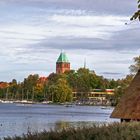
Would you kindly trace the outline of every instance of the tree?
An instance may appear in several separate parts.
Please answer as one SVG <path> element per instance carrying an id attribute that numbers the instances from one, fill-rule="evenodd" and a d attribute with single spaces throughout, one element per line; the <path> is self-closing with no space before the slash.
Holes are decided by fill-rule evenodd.
<path id="1" fill-rule="evenodd" d="M 118 86 L 117 87 L 113 86 L 115 87 L 115 92 L 113 96 L 109 96 L 108 100 L 109 99 L 110 99 L 112 104 L 113 105 L 117 105 L 119 101 L 123 94 L 125 94 L 125 91 L 126 89 L 130 84 L 134 76 L 135 75 L 129 74 L 131 75 L 128 75 L 124 78 L 120 80 L 119 78 L 116 82 Z"/>
<path id="2" fill-rule="evenodd" d="M 77 83 L 78 91 L 83 92 L 89 92 L 90 90 L 90 86 L 91 88 L 90 83 L 90 78 L 89 69 L 83 68 L 79 68 L 77 72 L 77 81 L 78 79 Z"/>
<path id="3" fill-rule="evenodd" d="M 66 79 L 66 75 L 65 74 L 61 74 L 51 73 L 48 77 L 48 84 L 50 85 L 56 83 L 57 83 L 57 82 L 60 78 L 65 79 Z"/>
<path id="4" fill-rule="evenodd" d="M 39 101 L 43 101 L 44 99 L 44 85 L 42 84 L 37 84 L 34 88 L 33 86 L 32 100 Z"/>
<path id="5" fill-rule="evenodd" d="M 67 81 L 70 86 L 71 87 L 73 91 L 77 91 L 78 85 L 77 86 L 78 80 L 78 76 L 77 72 L 73 71 L 75 70 L 69 70 L 71 71 L 67 71 L 65 72 Z"/>
<path id="6" fill-rule="evenodd" d="M 9 91 L 7 92 L 10 92 L 6 94 L 9 94 L 9 97 L 12 99 L 16 98 L 18 90 L 18 85 L 16 79 L 13 79 L 11 83 L 10 82 Z"/>
<path id="7" fill-rule="evenodd" d="M 37 74 L 33 74 L 35 75 L 30 75 L 26 78 L 25 78 L 23 83 L 24 91 L 24 96 L 26 93 L 26 97 L 27 101 L 28 99 L 32 99 L 33 97 L 34 92 L 33 94 L 34 90 L 35 86 L 36 87 L 39 77 L 39 75 Z"/>
<path id="8" fill-rule="evenodd" d="M 89 74 L 90 80 L 90 89 L 94 89 L 98 88 L 98 87 L 99 83 L 98 85 L 99 79 L 99 78 L 95 73 L 91 73 Z"/>
<path id="9" fill-rule="evenodd" d="M 52 101 L 58 103 L 58 102 L 62 103 L 68 101 L 68 102 L 72 101 L 73 96 L 72 95 L 72 91 L 67 82 L 65 79 L 60 79 L 57 81 L 58 82 L 49 86 L 49 90 L 48 91 L 52 98 Z"/>
<path id="10" fill-rule="evenodd" d="M 130 19 L 130 20 L 134 20 L 138 19 L 140 22 L 140 0 L 138 0 L 137 4 L 138 2 L 138 9 Z"/>
<path id="11" fill-rule="evenodd" d="M 133 60 L 134 60 L 134 64 L 129 67 L 131 73 L 134 74 L 139 70 L 140 66 L 140 56 L 136 57 L 134 57 Z"/>
<path id="12" fill-rule="evenodd" d="M 134 77 L 134 75 L 133 74 L 129 74 L 128 76 L 127 74 L 125 78 L 121 80 L 121 85 L 125 88 L 127 88 L 130 84 Z"/>
<path id="13" fill-rule="evenodd" d="M 109 82 L 109 86 L 107 88 L 113 89 L 118 87 L 119 85 L 118 81 L 113 79 L 112 78 Z"/>
<path id="14" fill-rule="evenodd" d="M 121 87 L 121 86 L 117 88 L 116 87 L 114 95 L 111 97 L 111 102 L 113 106 L 116 106 L 120 100 L 123 94 L 125 93 L 126 87 Z"/>

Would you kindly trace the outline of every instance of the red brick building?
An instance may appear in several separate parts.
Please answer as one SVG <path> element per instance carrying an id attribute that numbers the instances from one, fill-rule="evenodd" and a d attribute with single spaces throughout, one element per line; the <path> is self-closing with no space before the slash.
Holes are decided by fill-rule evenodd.
<path id="1" fill-rule="evenodd" d="M 61 52 L 61 53 L 57 60 L 56 65 L 56 73 L 59 74 L 64 73 L 66 71 L 70 71 L 70 63 L 65 53 L 63 52 Z"/>

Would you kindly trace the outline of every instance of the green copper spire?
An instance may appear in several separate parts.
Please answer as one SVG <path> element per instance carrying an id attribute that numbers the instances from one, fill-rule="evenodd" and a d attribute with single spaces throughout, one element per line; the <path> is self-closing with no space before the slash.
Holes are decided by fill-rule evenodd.
<path id="1" fill-rule="evenodd" d="M 61 52 L 61 53 L 58 59 L 57 58 L 57 63 L 61 62 L 68 63 L 69 63 L 69 61 L 65 53 L 63 52 Z"/>

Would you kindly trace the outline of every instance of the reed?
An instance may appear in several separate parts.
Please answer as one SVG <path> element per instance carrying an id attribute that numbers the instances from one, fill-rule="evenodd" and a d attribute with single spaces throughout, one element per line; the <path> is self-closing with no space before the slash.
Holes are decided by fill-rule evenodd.
<path id="1" fill-rule="evenodd" d="M 94 125 L 91 127 L 68 128 L 60 130 L 56 130 L 48 131 L 50 132 L 45 131 L 38 133 L 29 133 L 20 137 L 14 136 L 16 137 L 10 138 L 11 137 L 5 138 L 3 139 L 6 140 L 140 140 L 140 123 L 136 122 L 132 122 L 134 123 L 118 123 L 99 125 Z"/>

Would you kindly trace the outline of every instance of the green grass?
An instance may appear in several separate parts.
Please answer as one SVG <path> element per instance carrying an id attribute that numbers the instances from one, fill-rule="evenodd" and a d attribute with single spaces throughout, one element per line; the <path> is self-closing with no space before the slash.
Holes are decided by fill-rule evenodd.
<path id="1" fill-rule="evenodd" d="M 136 123 L 132 122 L 134 123 L 115 123 L 107 125 L 101 125 L 103 126 L 97 125 L 95 125 L 91 127 L 75 128 L 68 128 L 60 130 L 47 132 L 46 131 L 38 133 L 29 133 L 20 137 L 16 137 L 16 136 L 12 138 L 4 138 L 4 140 L 140 140 L 140 123 Z"/>

